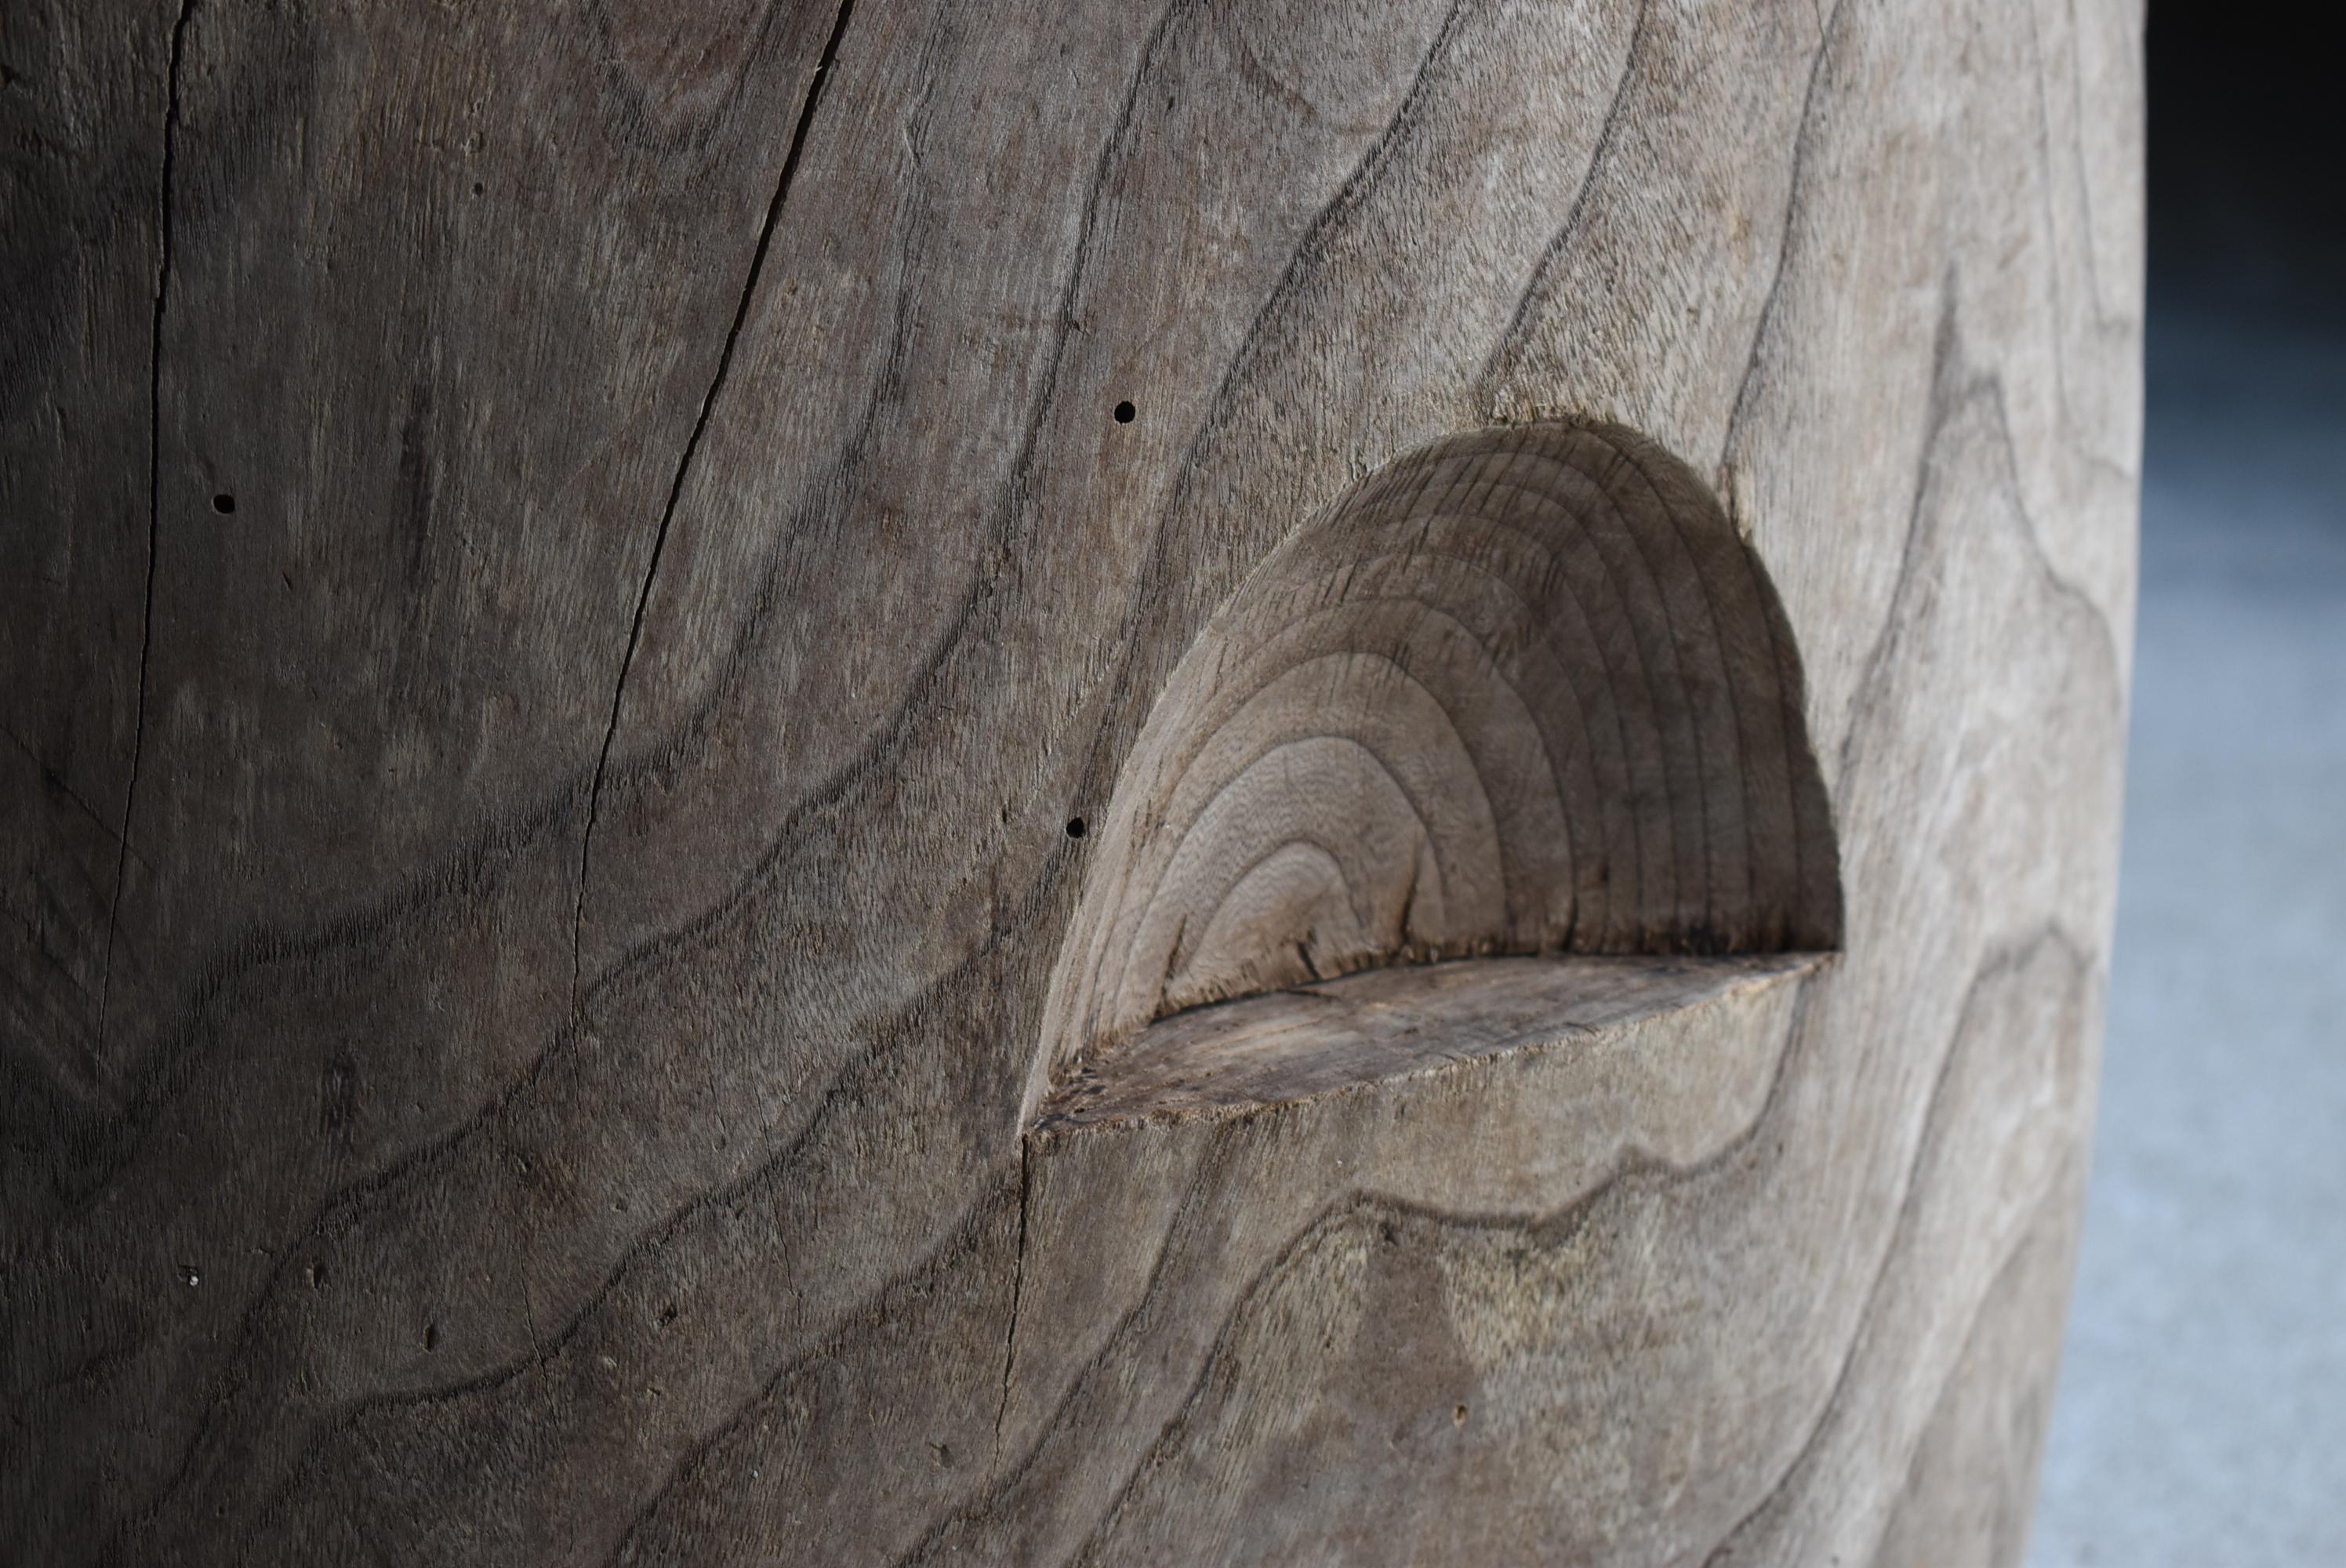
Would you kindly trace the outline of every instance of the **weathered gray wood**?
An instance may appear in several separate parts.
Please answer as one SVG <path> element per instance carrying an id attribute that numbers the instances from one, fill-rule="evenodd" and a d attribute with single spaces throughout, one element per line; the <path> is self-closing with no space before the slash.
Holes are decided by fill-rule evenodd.
<path id="1" fill-rule="evenodd" d="M 1199 7 L 325 6 L 10 0 L 0 27 L 0 863 L 9 919 L 0 959 L 0 1560 L 36 1562 L 2002 1562 L 2017 1556 L 2069 1265 L 2106 973 L 2132 589 L 2140 302 L 2140 12 L 2132 1 Z M 1487 583 L 1388 567 L 1489 657 L 1356 594 L 1357 500 L 1456 437 L 1509 453 L 1591 433 L 1651 456 L 1694 545 L 1610 635 L 1583 640 L 1482 500 L 1444 512 Z M 1454 993 L 1524 964 L 1568 992 L 1596 954 L 1671 953 L 1686 984 L 1585 1036 L 1460 1002 L 1454 1064 L 1258 1091 L 1192 1116 L 1135 1075 L 1169 1042 L 1300 1001 L 1193 1004 L 1268 987 Z M 1352 854 L 1354 937 L 1316 922 L 1328 883 L 1207 876 L 1239 839 L 1196 828 L 1167 757 L 1222 759 L 1288 840 Z M 1252 760 L 1320 732 L 1400 748 L 1392 771 L 1463 812 L 1455 755 L 1493 809 L 1417 831 L 1329 771 L 1275 786 Z M 1456 754 L 1350 660 L 1324 692 L 1247 709 L 1207 674 L 1311 646 L 1425 672 Z M 1570 742 L 1574 703 L 1655 715 L 1651 753 Z M 1412 878 L 1475 842 L 1525 903 L 1458 871 L 1438 930 Z M 1122 1072 L 1137 1114 L 1064 1125 L 1050 1097 Z M 1629 653 L 1726 649 L 1674 699 Z M 1299 606 L 1314 582 L 1347 612 L 1324 647 Z M 1683 598 L 1749 569 L 1752 615 Z M 1653 824 L 1668 855 L 1605 853 Z"/>

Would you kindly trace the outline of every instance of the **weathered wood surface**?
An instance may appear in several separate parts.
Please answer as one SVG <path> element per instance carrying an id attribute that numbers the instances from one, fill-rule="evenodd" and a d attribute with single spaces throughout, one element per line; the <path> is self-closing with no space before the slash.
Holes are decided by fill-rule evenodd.
<path id="1" fill-rule="evenodd" d="M 1736 1075 L 1715 1059 L 1624 1044 L 1638 1025 L 1740 990 L 1763 988 L 1814 968 L 1822 959 L 1814 953 L 1769 953 L 1731 960 L 1640 956 L 1551 960 L 1515 957 L 1383 967 L 1323 983 L 1292 986 L 1176 1013 L 1058 1077 L 1030 1124 L 1035 1132 L 1048 1133 L 1188 1116 L 1246 1114 L 1331 1094 L 1391 1086 L 1395 1080 L 1528 1050 L 1612 1054 L 1635 1084 L 1606 1096 L 1588 1096 L 1572 1113 L 1606 1123 L 1585 1136 L 1611 1138 L 1668 1095 L 1659 1082 L 1673 1075 L 1712 1094 Z M 1553 1125 L 1549 1136 L 1574 1142 Z"/>
<path id="2" fill-rule="evenodd" d="M 1036 1083 L 1166 1014 L 1222 998 L 1381 965 L 1505 953 L 1720 952 L 1837 946 L 1841 917 L 1830 813 L 1802 715 L 1799 655 L 1763 568 L 1696 473 L 1619 426 L 1543 421 L 1433 443 L 1386 466 L 1298 529 L 1255 568 L 1187 649 L 1120 771 L 1050 989 Z"/>
<path id="3" fill-rule="evenodd" d="M 2140 13 L 2132 3 L 1066 7 L 281 7 L 10 0 L 0 33 L 0 840 L 8 916 L 0 974 L 0 1560 L 35 1562 L 388 1561 L 2007 1563 L 2017 1557 L 2069 1266 L 2106 971 L 2131 603 L 2140 309 Z M 1228 1115 L 1029 1131 L 1047 1095 L 1155 1013 L 1074 1006 L 1098 868 L 1143 844 L 1135 761 L 1200 636 L 1311 519 L 1427 442 L 1548 418 L 1616 421 L 1699 475 L 1773 585 L 1838 863 L 1832 958 L 1699 994 L 1586 1038 Z M 1253 941 L 1225 947 L 1178 1003 L 1296 979 Z M 1677 915 L 1597 951 L 1700 944 Z M 1362 962 L 1415 956 L 1364 919 Z"/>

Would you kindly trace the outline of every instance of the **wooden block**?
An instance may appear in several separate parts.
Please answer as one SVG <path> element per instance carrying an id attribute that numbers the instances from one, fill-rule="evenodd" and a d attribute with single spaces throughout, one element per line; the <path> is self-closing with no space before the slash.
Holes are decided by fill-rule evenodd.
<path id="1" fill-rule="evenodd" d="M 1963 4 L 948 7 L 937 5 L 250 7 L 26 0 L 0 29 L 0 1562 L 2014 1563 L 2075 1239 L 2107 960 L 2133 594 L 2141 310 L 2141 12 L 2134 0 Z"/>

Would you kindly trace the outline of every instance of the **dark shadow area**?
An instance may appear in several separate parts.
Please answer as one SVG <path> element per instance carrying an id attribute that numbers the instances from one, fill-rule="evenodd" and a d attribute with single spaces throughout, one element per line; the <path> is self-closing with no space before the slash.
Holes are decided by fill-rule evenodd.
<path id="1" fill-rule="evenodd" d="M 2284 323 L 2336 335 L 2346 324 L 2346 291 L 2339 282 L 2346 264 L 2346 209 L 2340 203 L 2339 85 L 2331 55 L 2284 29 L 2253 25 L 2230 9 L 2168 3 L 2151 5 L 2147 42 L 2150 336 L 2155 349 L 2164 326 L 2198 315 L 2239 324 Z M 2152 409 L 2173 387 L 2153 374 Z"/>

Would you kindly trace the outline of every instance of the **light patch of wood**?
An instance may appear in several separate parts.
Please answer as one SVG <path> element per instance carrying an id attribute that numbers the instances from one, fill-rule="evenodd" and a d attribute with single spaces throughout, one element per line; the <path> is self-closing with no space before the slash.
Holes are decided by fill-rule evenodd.
<path id="1" fill-rule="evenodd" d="M 1035 1130 L 1048 1133 L 1112 1127 L 1156 1118 L 1246 1113 L 1518 1052 L 1566 1049 L 1737 990 L 1770 985 L 1807 972 L 1825 960 L 1815 953 L 1725 958 L 1638 957 L 1496 958 L 1378 971 L 1185 1011 L 1146 1029 L 1056 1088 L 1042 1105 Z"/>

